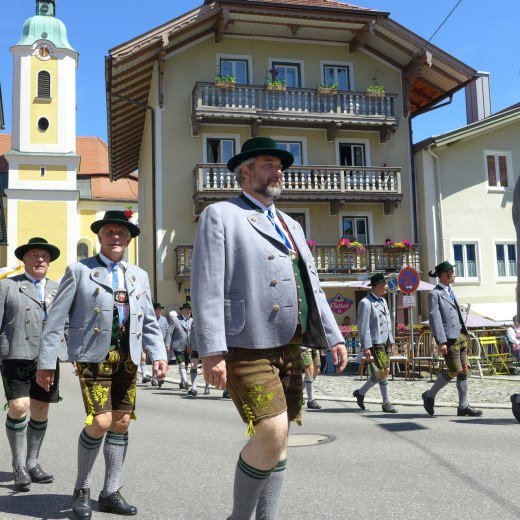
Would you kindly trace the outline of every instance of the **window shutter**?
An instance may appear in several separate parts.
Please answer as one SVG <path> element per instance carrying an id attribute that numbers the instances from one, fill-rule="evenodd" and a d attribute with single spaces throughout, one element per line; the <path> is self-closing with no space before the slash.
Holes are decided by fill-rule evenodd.
<path id="1" fill-rule="evenodd" d="M 40 71 L 38 74 L 38 98 L 50 98 L 51 96 L 50 82 L 51 78 L 50 77 L 50 73 L 46 71 Z"/>

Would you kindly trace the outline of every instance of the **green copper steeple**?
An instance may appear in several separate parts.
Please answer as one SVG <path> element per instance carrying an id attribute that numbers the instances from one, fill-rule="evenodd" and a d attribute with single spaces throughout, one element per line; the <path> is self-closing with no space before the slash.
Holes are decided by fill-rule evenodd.
<path id="1" fill-rule="evenodd" d="M 36 15 L 26 20 L 24 24 L 22 37 L 16 45 L 32 45 L 39 40 L 47 40 L 53 44 L 56 49 L 63 48 L 74 51 L 67 39 L 67 31 L 65 26 L 62 21 L 56 18 L 56 0 L 36 0 Z"/>

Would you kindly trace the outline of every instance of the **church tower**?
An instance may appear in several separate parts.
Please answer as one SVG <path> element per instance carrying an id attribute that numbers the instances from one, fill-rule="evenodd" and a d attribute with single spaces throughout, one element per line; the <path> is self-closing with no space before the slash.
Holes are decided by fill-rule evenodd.
<path id="1" fill-rule="evenodd" d="M 76 151 L 76 72 L 79 54 L 68 43 L 66 27 L 56 16 L 56 0 L 36 0 L 36 14 L 25 22 L 20 40 L 10 49 L 13 56 L 13 97 L 11 151 L 4 155 L 9 163 L 9 188 L 5 191 L 7 198 L 7 234 L 8 240 L 7 265 L 15 264 L 14 249 L 33 236 L 42 236 L 61 249 L 61 257 L 50 265 L 50 278 L 62 275 L 66 266 L 76 259 L 76 245 L 79 231 L 77 219 L 78 207 L 77 174 L 80 158 Z"/>

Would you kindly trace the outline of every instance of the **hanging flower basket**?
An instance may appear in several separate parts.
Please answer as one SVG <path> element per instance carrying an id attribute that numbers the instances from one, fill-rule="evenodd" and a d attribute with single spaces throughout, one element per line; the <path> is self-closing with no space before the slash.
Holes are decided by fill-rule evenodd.
<path id="1" fill-rule="evenodd" d="M 387 240 L 383 247 L 390 252 L 409 252 L 413 249 L 413 244 L 407 240 L 397 241 Z"/>
<path id="2" fill-rule="evenodd" d="M 357 254 L 363 254 L 366 250 L 365 246 L 361 243 L 357 241 L 351 241 L 345 238 L 341 238 L 336 246 L 336 250 L 338 251 L 353 252 Z"/>

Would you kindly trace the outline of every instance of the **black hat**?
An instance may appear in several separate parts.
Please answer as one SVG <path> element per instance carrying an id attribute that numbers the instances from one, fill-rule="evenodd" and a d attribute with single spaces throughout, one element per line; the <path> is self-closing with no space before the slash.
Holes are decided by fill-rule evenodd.
<path id="1" fill-rule="evenodd" d="M 241 152 L 230 159 L 227 164 L 228 171 L 234 172 L 236 167 L 246 160 L 263 155 L 278 157 L 282 163 L 282 170 L 285 170 L 293 164 L 294 160 L 294 156 L 289 152 L 278 148 L 276 141 L 270 138 L 264 137 L 255 137 L 244 142 L 242 146 Z"/>
<path id="2" fill-rule="evenodd" d="M 453 268 L 455 268 L 456 267 L 447 261 L 443 261 L 443 262 L 436 266 L 434 272 L 431 271 L 428 273 L 430 277 L 439 277 L 439 275 Z"/>
<path id="3" fill-rule="evenodd" d="M 156 309 L 165 309 L 163 308 L 165 307 L 158 302 L 154 303 L 153 304 L 154 311 Z"/>
<path id="4" fill-rule="evenodd" d="M 43 238 L 39 237 L 34 237 L 29 239 L 28 243 L 19 247 L 15 249 L 15 255 L 17 259 L 22 260 L 27 251 L 31 249 L 43 249 L 49 252 L 50 256 L 50 262 L 54 261 L 60 256 L 60 252 L 59 248 L 53 245 L 48 243 L 48 241 Z"/>
<path id="5" fill-rule="evenodd" d="M 373 287 L 379 284 L 379 283 L 386 282 L 386 278 L 384 274 L 382 273 L 376 273 L 370 277 L 370 282 L 368 286 Z"/>
<path id="6" fill-rule="evenodd" d="M 180 310 L 185 309 L 190 309 L 191 311 L 191 303 L 187 302 L 189 303 L 183 303 L 180 308 Z"/>
<path id="7" fill-rule="evenodd" d="M 131 237 L 135 237 L 140 234 L 140 230 L 138 226 L 129 221 L 129 219 L 134 213 L 130 210 L 123 211 L 119 210 L 111 210 L 106 212 L 103 218 L 92 223 L 90 227 L 93 232 L 97 234 L 101 228 L 105 225 L 110 224 L 115 224 L 120 225 L 126 227 L 130 231 Z"/>

